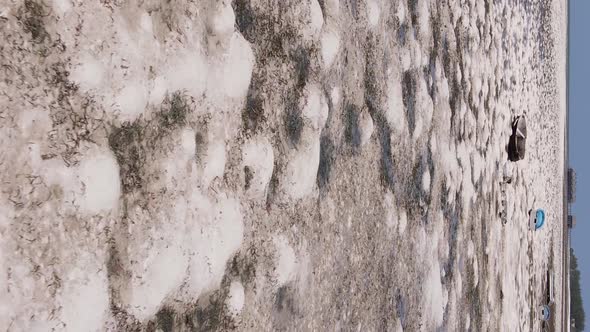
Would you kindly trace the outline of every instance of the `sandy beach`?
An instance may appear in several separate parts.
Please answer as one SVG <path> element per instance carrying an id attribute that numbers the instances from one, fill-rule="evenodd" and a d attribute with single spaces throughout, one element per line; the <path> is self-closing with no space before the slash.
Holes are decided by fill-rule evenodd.
<path id="1" fill-rule="evenodd" d="M 0 0 L 0 177 L 0 331 L 323 331 L 539 331 L 546 327 L 563 332 L 568 321 L 567 238 L 564 172 L 567 168 L 567 1 L 558 0 L 489 1 L 485 0 L 260 0 L 146 1 Z M 524 115 L 528 125 L 526 158 L 510 163 L 507 151 L 513 118 Z M 537 312 L 546 299 L 544 279 L 548 269 L 554 270 L 556 282 L 552 321 L 544 326 Z M 529 230 L 529 210 L 543 208 L 548 220 L 541 230 Z"/>

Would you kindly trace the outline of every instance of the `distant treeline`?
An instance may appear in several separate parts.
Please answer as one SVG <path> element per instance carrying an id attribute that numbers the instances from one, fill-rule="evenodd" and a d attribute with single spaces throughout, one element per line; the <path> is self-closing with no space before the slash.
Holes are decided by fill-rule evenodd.
<path id="1" fill-rule="evenodd" d="M 571 317 L 575 322 L 575 331 L 583 331 L 585 326 L 585 314 L 583 305 L 583 301 L 581 293 L 580 278 L 580 271 L 578 270 L 578 266 L 577 259 L 572 248 L 570 248 L 570 285 L 571 307 Z"/>

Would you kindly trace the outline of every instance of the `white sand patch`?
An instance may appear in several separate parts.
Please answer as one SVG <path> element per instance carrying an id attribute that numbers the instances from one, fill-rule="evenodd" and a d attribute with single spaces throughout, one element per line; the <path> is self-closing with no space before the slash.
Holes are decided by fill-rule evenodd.
<path id="1" fill-rule="evenodd" d="M 231 38 L 229 48 L 226 53 L 219 57 L 214 57 L 210 58 L 210 64 L 207 78 L 209 79 L 207 86 L 207 92 L 208 96 L 217 102 L 222 104 L 227 102 L 224 98 L 245 98 L 249 86 L 254 63 L 254 55 L 249 43 L 236 31 Z"/>
<path id="2" fill-rule="evenodd" d="M 132 314 L 141 321 L 149 319 L 157 312 L 166 297 L 180 285 L 184 277 L 188 263 L 188 259 L 179 245 L 182 235 L 177 233 L 176 238 L 169 241 L 158 241 L 153 247 L 144 249 L 148 253 L 147 257 L 141 260 L 141 266 L 137 267 L 131 281 L 129 299 L 127 299 L 127 311 Z"/>
<path id="3" fill-rule="evenodd" d="M 64 208 L 73 208 L 74 204 L 82 194 L 82 186 L 75 167 L 68 167 L 60 160 L 50 160 L 52 159 L 42 162 L 39 168 L 39 172 L 46 184 L 57 186 L 63 193 L 63 197 L 61 197 L 61 203 Z"/>
<path id="4" fill-rule="evenodd" d="M 399 211 L 398 232 L 401 236 L 402 235 L 405 233 L 408 221 L 406 210 L 404 208 L 400 208 Z"/>
<path id="5" fill-rule="evenodd" d="M 238 316 L 241 312 L 244 306 L 245 300 L 244 288 L 242 284 L 238 281 L 233 281 L 230 285 L 229 293 L 226 301 L 226 305 L 228 310 L 233 317 Z"/>
<path id="6" fill-rule="evenodd" d="M 235 15 L 231 5 L 231 1 L 218 1 L 215 5 L 212 13 L 208 16 L 207 25 L 207 32 L 215 36 L 226 36 L 231 34 L 234 30 Z"/>
<path id="7" fill-rule="evenodd" d="M 338 87 L 333 87 L 330 93 L 330 98 L 333 108 L 337 110 L 339 108 L 340 102 L 340 88 Z"/>
<path id="8" fill-rule="evenodd" d="M 369 24 L 372 28 L 376 27 L 379 22 L 381 11 L 380 7 L 376 0 L 369 0 L 367 3 L 367 15 Z"/>
<path id="9" fill-rule="evenodd" d="M 291 199 L 300 199 L 308 195 L 313 191 L 315 187 L 320 157 L 320 133 L 326 122 L 329 110 L 328 105 L 318 86 L 314 84 L 309 84 L 305 89 L 304 94 L 299 103 L 302 110 L 302 116 L 304 120 L 304 126 L 301 140 L 296 148 L 289 150 L 288 160 L 281 187 L 283 192 Z"/>
<path id="10" fill-rule="evenodd" d="M 458 267 L 457 266 L 453 275 L 455 276 L 454 281 L 455 291 L 458 297 L 460 297 L 462 294 L 463 281 L 462 278 L 460 271 Z"/>
<path id="11" fill-rule="evenodd" d="M 28 145 L 29 155 L 29 161 L 31 166 L 33 170 L 39 170 L 43 162 L 41 155 L 40 149 L 40 145 L 38 144 L 33 143 Z"/>
<path id="12" fill-rule="evenodd" d="M 21 132 L 24 137 L 28 137 L 30 139 L 35 139 L 42 140 L 46 139 L 46 135 L 52 128 L 51 123 L 50 113 L 46 111 L 38 110 L 25 110 L 19 113 L 19 121 L 18 121 Z"/>
<path id="13" fill-rule="evenodd" d="M 414 246 L 414 250 L 416 257 L 422 260 L 425 260 L 425 268 L 429 268 L 431 263 L 432 257 L 429 256 L 430 250 L 434 251 L 435 248 L 429 249 L 435 245 L 436 245 L 436 241 L 432 241 L 432 239 L 429 239 L 427 234 L 425 228 L 419 225 L 415 231 L 414 236 L 414 240 L 413 244 Z"/>
<path id="14" fill-rule="evenodd" d="M 422 135 L 425 130 L 424 129 L 425 126 L 423 118 L 420 116 L 416 116 L 415 121 L 415 125 L 414 130 L 412 136 L 413 139 L 416 140 Z"/>
<path id="15" fill-rule="evenodd" d="M 387 93 L 386 97 L 387 102 L 385 112 L 385 116 L 388 123 L 392 129 L 394 133 L 398 135 L 404 132 L 406 125 L 405 111 L 403 106 L 402 91 L 401 82 L 392 75 L 390 75 L 387 84 Z"/>
<path id="16" fill-rule="evenodd" d="M 461 142 L 456 148 L 457 158 L 461 167 L 462 171 L 461 192 L 463 203 L 463 207 L 464 215 L 468 216 L 470 208 L 471 202 L 476 199 L 476 192 L 472 180 L 471 172 L 470 153 L 467 146 L 465 142 Z"/>
<path id="17" fill-rule="evenodd" d="M 98 272 L 98 267 L 88 266 L 85 269 L 97 270 L 95 273 L 90 273 L 86 274 L 86 271 L 78 270 L 70 274 L 66 280 L 63 280 L 63 287 L 59 296 L 59 303 L 62 308 L 61 315 L 61 320 L 64 322 L 66 331 L 100 331 L 104 330 L 104 325 L 110 306 L 108 284 L 106 273 L 106 268 L 102 267 L 102 271 Z"/>
<path id="18" fill-rule="evenodd" d="M 296 267 L 297 265 L 295 253 L 293 249 L 290 245 L 288 240 L 284 235 L 273 236 L 273 242 L 275 246 L 276 250 L 275 263 L 275 277 L 278 286 L 283 285 L 294 278 L 296 274 Z"/>
<path id="19" fill-rule="evenodd" d="M 410 48 L 404 48 L 400 53 L 400 61 L 401 69 L 405 71 L 409 70 L 411 68 L 412 64 L 412 53 Z M 405 33 L 414 33 L 411 31 L 407 32 Z M 411 45 L 411 42 L 409 42 L 409 45 Z M 414 37 L 409 37 L 412 38 Z"/>
<path id="20" fill-rule="evenodd" d="M 224 273 L 227 260 L 239 249 L 243 235 L 243 228 L 239 202 L 222 193 L 216 196 L 214 201 L 199 193 L 198 189 L 186 183 L 185 187 L 197 189 L 185 196 L 177 196 L 170 201 L 163 202 L 163 208 L 151 212 L 145 211 L 138 206 L 129 211 L 129 235 L 127 247 L 129 269 L 131 276 L 128 290 L 122 293 L 125 309 L 143 322 L 153 316 L 166 302 L 174 300 L 184 302 L 191 302 L 204 292 L 218 288 Z M 165 182 L 160 184 L 170 189 L 173 184 Z M 151 190 L 159 192 L 158 185 L 154 185 Z M 182 174 L 180 170 L 172 175 L 176 176 Z M 189 182 L 196 180 L 189 177 Z"/>
<path id="21" fill-rule="evenodd" d="M 128 296 L 123 299 L 128 311 L 141 321 L 145 321 L 155 315 L 167 297 L 180 286 L 186 274 L 188 263 L 188 258 L 182 247 L 185 235 L 182 229 L 175 230 L 170 228 L 161 230 L 157 234 L 153 234 L 153 241 L 138 243 L 129 248 L 129 253 L 132 270 L 132 274 Z"/>
<path id="22" fill-rule="evenodd" d="M 340 1 L 342 0 L 326 0 L 325 3 L 326 3 L 329 10 L 330 12 L 331 10 L 331 14 L 335 16 L 339 14 L 340 10 Z"/>
<path id="23" fill-rule="evenodd" d="M 250 140 L 243 145 L 242 150 L 242 157 L 244 166 L 249 168 L 252 177 L 249 181 L 249 188 L 247 189 L 247 193 L 256 199 L 261 199 L 265 197 L 267 188 L 273 172 L 274 166 L 274 155 L 273 148 L 267 138 L 263 137 L 259 137 Z"/>
<path id="24" fill-rule="evenodd" d="M 332 29 L 325 29 L 321 37 L 321 53 L 324 65 L 326 68 L 330 67 L 333 63 L 339 51 L 340 43 L 340 38 L 336 31 Z"/>
<path id="25" fill-rule="evenodd" d="M 301 294 L 305 296 L 310 288 L 312 273 L 313 269 L 309 252 L 307 249 L 308 248 L 307 241 L 304 240 L 298 247 L 296 259 L 296 284 L 298 289 Z"/>
<path id="26" fill-rule="evenodd" d="M 99 89 L 102 85 L 105 75 L 105 69 L 103 63 L 98 60 L 94 57 L 88 54 L 82 56 L 82 57 L 72 70 L 70 75 L 70 79 L 79 86 L 82 91 L 89 91 L 95 89 Z"/>
<path id="27" fill-rule="evenodd" d="M 116 98 L 116 103 L 119 109 L 119 118 L 124 122 L 132 122 L 138 118 L 144 111 L 147 105 L 148 99 L 148 93 L 144 83 L 137 83 L 133 82 L 125 86 L 119 93 Z"/>
<path id="28" fill-rule="evenodd" d="M 50 313 L 52 309 L 52 303 L 43 303 L 46 295 L 37 290 L 37 284 L 36 277 L 32 275 L 29 266 L 22 262 L 6 257 L 5 263 L 6 270 L 3 271 L 7 277 L 10 268 L 10 277 L 6 282 L 7 287 L 0 292 L 7 296 L 2 298 L 4 305 L 5 311 L 0 311 L 0 323 L 7 322 L 1 326 L 6 327 L 10 326 L 13 330 L 22 331 L 50 331 L 62 326 L 50 317 Z"/>
<path id="29" fill-rule="evenodd" d="M 296 149 L 291 150 L 291 154 L 286 168 L 282 185 L 283 191 L 292 199 L 300 199 L 308 195 L 313 191 L 315 187 L 320 158 L 320 144 L 319 137 L 303 137 L 304 142 Z"/>
<path id="30" fill-rule="evenodd" d="M 190 128 L 184 128 L 181 132 L 181 146 L 182 152 L 185 156 L 189 158 L 193 158 L 195 156 L 196 152 L 196 134 L 194 130 Z"/>
<path id="31" fill-rule="evenodd" d="M 410 38 L 410 46 L 412 61 L 412 67 L 414 68 L 418 68 L 423 65 L 422 64 L 422 48 L 420 42 L 412 38 L 411 40 Z"/>
<path id="32" fill-rule="evenodd" d="M 168 84 L 164 76 L 157 76 L 151 83 L 152 88 L 149 92 L 148 100 L 150 104 L 155 105 L 159 105 L 164 99 L 168 90 Z"/>
<path id="33" fill-rule="evenodd" d="M 150 187 L 169 187 L 173 187 L 178 185 L 178 179 L 180 179 L 186 175 L 181 166 L 181 159 L 184 163 L 188 159 L 184 156 L 181 156 L 178 152 L 171 156 L 164 158 L 159 161 L 159 169 L 162 173 L 164 175 L 158 179 L 161 181 L 154 181 L 150 183 Z"/>
<path id="34" fill-rule="evenodd" d="M 141 14 L 140 21 L 140 25 L 141 29 L 147 33 L 149 37 L 154 37 L 152 36 L 153 32 L 153 23 L 152 18 L 150 14 L 146 12 L 145 12 Z"/>
<path id="35" fill-rule="evenodd" d="M 121 191 L 121 186 L 119 176 L 119 167 L 115 158 L 110 152 L 104 151 L 95 151 L 91 150 L 92 154 L 88 153 L 79 165 L 79 177 L 83 187 L 83 195 L 80 204 L 84 211 L 91 214 L 110 211 L 117 208 Z"/>
<path id="36" fill-rule="evenodd" d="M 201 180 L 202 183 L 205 188 L 216 178 L 222 178 L 225 170 L 226 158 L 227 158 L 225 141 L 217 138 L 211 138 L 211 140 L 207 146 L 205 151 L 199 153 L 202 165 Z"/>
<path id="37" fill-rule="evenodd" d="M 164 96 L 161 92 L 164 85 L 166 88 L 165 92 L 172 93 L 178 91 L 185 91 L 191 96 L 196 98 L 200 97 L 205 90 L 207 79 L 207 69 L 206 60 L 199 49 L 194 49 L 190 50 L 183 50 L 170 57 L 170 65 L 162 71 L 164 76 L 156 81 L 157 87 L 156 91 L 152 91 L 152 96 L 151 101 L 155 104 L 161 103 Z"/>
<path id="38" fill-rule="evenodd" d="M 436 136 L 431 136 L 429 140 L 429 146 L 431 150 L 432 154 L 437 154 L 438 152 L 438 148 Z"/>
<path id="39" fill-rule="evenodd" d="M 316 0 L 311 0 L 310 7 L 310 14 L 311 22 L 310 20 L 311 33 L 313 37 L 318 36 L 324 24 L 324 20 L 322 10 L 320 5 L 318 1 Z"/>
<path id="40" fill-rule="evenodd" d="M 472 179 L 474 183 L 478 181 L 483 174 L 483 172 L 485 168 L 485 159 L 478 153 L 472 153 L 471 157 Z"/>
<path id="41" fill-rule="evenodd" d="M 430 190 L 431 179 L 430 172 L 428 169 L 426 169 L 423 174 L 422 179 L 422 188 L 425 192 L 429 192 Z"/>
<path id="42" fill-rule="evenodd" d="M 445 242 L 443 229 L 445 222 L 442 211 L 435 215 L 433 220 L 429 224 L 431 228 L 427 232 L 423 227 L 419 227 L 413 237 L 415 242 L 415 253 L 417 258 L 423 260 L 425 279 L 421 284 L 423 319 L 425 330 L 436 330 L 443 322 L 445 310 L 448 300 L 448 290 L 443 286 L 441 278 L 446 274 L 446 271 L 442 270 L 440 265 L 448 256 L 447 249 L 443 243 Z"/>
<path id="43" fill-rule="evenodd" d="M 385 195 L 383 204 L 385 209 L 385 222 L 387 226 L 387 227 L 392 228 L 396 226 L 398 220 L 397 219 L 397 215 L 395 197 L 389 190 Z"/>
<path id="44" fill-rule="evenodd" d="M 406 16 L 404 3 L 405 2 L 401 1 L 398 3 L 398 7 L 396 11 L 396 17 L 397 17 L 400 24 L 405 22 L 405 14 Z"/>
<path id="45" fill-rule="evenodd" d="M 427 273 L 426 281 L 422 285 L 423 307 L 425 315 L 426 314 L 428 325 L 432 324 L 431 327 L 435 328 L 441 325 L 443 321 L 446 302 L 441 281 L 440 268 L 439 263 L 435 261 Z"/>
<path id="46" fill-rule="evenodd" d="M 416 122 L 414 131 L 413 135 L 415 139 L 421 135 L 423 131 L 428 132 L 430 128 L 432 123 L 432 119 L 434 111 L 434 105 L 432 100 L 428 92 L 428 88 L 424 79 L 420 79 L 418 82 L 418 86 L 416 94 Z"/>
<path id="47" fill-rule="evenodd" d="M 300 106 L 302 109 L 302 114 L 303 118 L 308 120 L 311 124 L 312 129 L 315 131 L 320 131 L 324 126 L 328 116 L 329 108 L 321 91 L 317 85 L 313 84 L 306 86 L 304 95 L 300 102 Z"/>
<path id="48" fill-rule="evenodd" d="M 474 244 L 472 240 L 470 240 L 468 241 L 467 252 L 467 256 L 469 259 L 473 258 L 474 254 Z"/>
<path id="49" fill-rule="evenodd" d="M 70 0 L 53 0 L 53 7 L 58 14 L 63 16 L 65 14 L 72 9 L 72 4 Z"/>
<path id="50" fill-rule="evenodd" d="M 239 203 L 236 199 L 229 198 L 224 195 L 217 197 L 216 202 L 211 202 L 204 196 L 194 192 L 188 206 L 195 210 L 188 222 L 188 253 L 190 257 L 189 272 L 187 283 L 187 291 L 191 298 L 197 297 L 204 292 L 218 288 L 224 273 L 227 260 L 238 250 L 241 245 L 243 237 L 243 231 L 242 216 Z"/>
<path id="51" fill-rule="evenodd" d="M 361 147 L 365 145 L 369 142 L 371 137 L 374 130 L 374 124 L 371 116 L 366 108 L 361 112 L 359 122 L 359 126 L 361 133 L 361 143 L 360 141 Z"/>

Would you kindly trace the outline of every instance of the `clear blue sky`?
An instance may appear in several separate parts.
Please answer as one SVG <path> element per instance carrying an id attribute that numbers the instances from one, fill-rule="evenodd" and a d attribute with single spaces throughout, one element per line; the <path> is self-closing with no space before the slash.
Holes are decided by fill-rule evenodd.
<path id="1" fill-rule="evenodd" d="M 572 245 L 577 256 L 581 275 L 581 285 L 585 311 L 587 316 L 586 325 L 590 325 L 590 265 L 590 207 L 588 203 L 590 196 L 590 131 L 588 126 L 590 122 L 590 104 L 588 100 L 590 96 L 590 4 L 590 0 L 571 0 L 570 23 L 570 68 L 569 85 L 570 93 L 570 130 L 569 134 L 570 142 L 570 165 L 577 171 L 577 193 L 576 202 L 572 208 L 573 212 L 577 217 L 577 224 L 572 233 Z"/>

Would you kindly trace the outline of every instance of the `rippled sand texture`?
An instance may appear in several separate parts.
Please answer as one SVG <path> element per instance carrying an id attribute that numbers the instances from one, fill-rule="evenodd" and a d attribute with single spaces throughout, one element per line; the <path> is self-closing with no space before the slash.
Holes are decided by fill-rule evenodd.
<path id="1" fill-rule="evenodd" d="M 556 270 L 556 282 L 561 283 L 565 90 L 565 1 L 412 0 L 326 0 L 142 1 L 2 0 L 0 4 L 0 325 L 10 331 L 119 331 L 260 330 L 459 331 L 539 330 L 541 326 L 535 311 L 543 299 L 542 278 L 548 266 Z M 508 162 L 506 148 L 513 116 L 526 114 L 529 126 L 526 159 L 517 163 Z M 528 209 L 544 208 L 548 216 L 547 228 L 534 233 L 527 229 Z M 561 309 L 555 308 L 556 330 L 560 330 Z M 513 176 L 511 184 L 503 183 L 504 176 Z"/>

